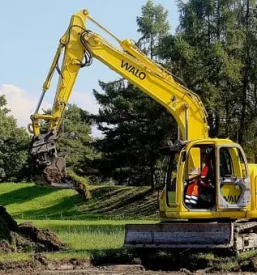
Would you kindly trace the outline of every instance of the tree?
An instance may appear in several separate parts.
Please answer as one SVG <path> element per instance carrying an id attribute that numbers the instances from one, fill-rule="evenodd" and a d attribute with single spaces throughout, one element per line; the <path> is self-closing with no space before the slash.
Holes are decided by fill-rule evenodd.
<path id="1" fill-rule="evenodd" d="M 30 141 L 30 138 L 25 129 L 17 127 L 16 121 L 13 116 L 9 115 L 10 110 L 6 108 L 6 99 L 2 94 L 0 97 L 0 181 L 19 181 L 27 178 L 26 171 L 26 166 L 28 158 L 28 153 Z"/>
<path id="2" fill-rule="evenodd" d="M 239 136 L 244 124 L 244 132 L 249 125 L 243 115 L 245 108 L 250 102 L 245 103 L 246 92 L 243 86 L 249 86 L 243 84 L 244 80 L 243 72 L 250 66 L 246 65 L 244 50 L 246 49 L 246 34 L 244 21 L 246 9 L 245 5 L 242 1 L 222 0 L 211 0 L 205 1 L 195 0 L 191 0 L 186 3 L 179 1 L 180 17 L 180 23 L 175 37 L 166 38 L 161 42 L 162 48 L 159 48 L 159 53 L 162 58 L 170 56 L 169 64 L 173 64 L 172 70 L 182 78 L 187 84 L 189 88 L 200 95 L 209 114 L 210 136 L 238 138 L 240 143 L 244 143 L 243 135 Z M 169 40 L 172 42 L 170 47 L 165 47 Z M 241 125 L 237 126 L 239 120 L 241 121 Z"/>
<path id="3" fill-rule="evenodd" d="M 142 6 L 142 13 L 141 17 L 137 17 L 138 33 L 139 31 L 142 35 L 138 42 L 138 46 L 142 48 L 146 53 L 150 55 L 151 59 L 156 55 L 156 47 L 158 44 L 160 39 L 168 34 L 170 27 L 167 18 L 168 12 L 163 9 L 165 8 L 161 5 L 154 5 L 153 0 L 148 0 L 146 5 Z"/>
<path id="4" fill-rule="evenodd" d="M 68 104 L 67 109 L 65 112 L 63 121 L 62 122 L 60 139 L 58 141 L 58 148 L 57 148 L 59 152 L 67 152 L 67 167 L 72 170 L 76 173 L 81 176 L 89 176 L 93 168 L 92 169 L 91 163 L 96 156 L 97 155 L 94 151 L 91 145 L 92 141 L 90 123 L 90 117 L 88 113 L 75 105 L 76 104 Z"/>
<path id="5" fill-rule="evenodd" d="M 96 142 L 97 149 L 102 152 L 102 158 L 100 162 L 100 169 L 103 175 L 114 178 L 119 184 L 144 185 L 150 184 L 154 189 L 156 175 L 155 170 L 156 163 L 160 155 L 159 150 L 165 141 L 174 135 L 174 121 L 164 108 L 153 100 L 144 94 L 131 84 L 126 84 L 125 80 L 120 80 L 110 83 L 106 83 L 100 82 L 100 85 L 105 92 L 105 94 L 94 91 L 95 96 L 101 108 L 95 119 L 99 129 L 104 133 L 104 138 Z"/>

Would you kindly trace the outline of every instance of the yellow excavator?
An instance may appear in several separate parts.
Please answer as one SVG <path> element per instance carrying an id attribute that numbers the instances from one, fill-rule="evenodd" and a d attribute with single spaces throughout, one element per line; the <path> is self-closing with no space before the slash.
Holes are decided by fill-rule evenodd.
<path id="1" fill-rule="evenodd" d="M 129 247 L 162 248 L 226 248 L 235 250 L 239 252 L 257 247 L 257 192 L 256 188 L 257 164 L 248 164 L 243 150 L 240 145 L 228 139 L 209 138 L 208 134 L 207 113 L 198 95 L 189 90 L 180 83 L 175 76 L 142 53 L 131 40 L 120 40 L 93 19 L 87 10 L 82 10 L 71 17 L 70 25 L 62 37 L 44 85 L 42 94 L 35 112 L 31 117 L 32 123 L 28 126 L 33 136 L 31 153 L 37 166 L 40 167 L 46 185 L 77 189 L 79 184 L 67 175 L 64 157 L 58 155 L 56 144 L 62 119 L 75 81 L 80 69 L 91 64 L 93 59 L 97 59 L 135 85 L 143 92 L 165 107 L 177 121 L 180 132 L 180 139 L 172 145 L 162 149 L 166 156 L 165 187 L 160 196 L 159 203 L 159 212 L 163 222 L 156 224 L 132 224 L 126 226 L 125 241 L 124 245 Z M 59 80 L 51 115 L 40 114 L 39 110 L 46 92 L 49 88 L 55 69 L 59 74 Z M 98 34 L 87 29 L 86 24 L 90 20 L 119 44 L 115 47 Z M 49 128 L 41 134 L 40 120 L 48 121 Z M 62 64 L 59 68 L 59 60 L 62 56 Z"/>

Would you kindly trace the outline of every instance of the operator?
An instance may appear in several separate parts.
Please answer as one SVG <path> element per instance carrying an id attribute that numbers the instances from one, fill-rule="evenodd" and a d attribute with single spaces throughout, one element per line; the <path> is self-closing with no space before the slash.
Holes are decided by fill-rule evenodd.
<path id="1" fill-rule="evenodd" d="M 188 185 L 186 190 L 185 201 L 185 202 L 189 208 L 195 207 L 197 204 L 199 196 L 199 188 L 198 183 L 200 179 L 200 178 L 199 174 L 198 176 L 194 177 L 193 178 L 188 180 Z"/>
<path id="2" fill-rule="evenodd" d="M 208 147 L 205 152 L 201 173 L 195 177 L 194 177 L 188 181 L 188 184 L 185 197 L 185 202 L 189 208 L 192 208 L 197 206 L 200 197 L 204 202 L 212 203 L 211 199 L 212 197 L 205 194 L 203 193 L 211 194 L 211 189 L 215 189 L 211 181 L 210 177 L 213 163 L 212 163 L 214 155 L 213 154 L 213 149 L 212 147 Z M 205 189 L 206 189 L 204 193 L 200 192 Z"/>

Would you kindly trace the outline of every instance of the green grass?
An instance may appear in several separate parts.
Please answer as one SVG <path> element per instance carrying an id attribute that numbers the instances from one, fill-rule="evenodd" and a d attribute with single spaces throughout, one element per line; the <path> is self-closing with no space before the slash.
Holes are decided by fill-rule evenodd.
<path id="1" fill-rule="evenodd" d="M 17 262 L 29 260 L 31 259 L 31 255 L 27 253 L 10 253 L 6 254 L 0 254 L 0 262 Z"/>
<path id="2" fill-rule="evenodd" d="M 112 255 L 113 257 L 117 257 L 117 255 L 127 255 L 127 250 L 123 246 L 125 234 L 125 224 L 130 223 L 154 223 L 154 220 L 146 220 L 142 221 L 136 220 L 120 220 L 116 221 L 114 220 L 84 221 L 76 220 L 78 221 L 70 220 L 32 220 L 34 225 L 40 228 L 47 228 L 57 233 L 61 241 L 67 245 L 67 250 L 59 253 L 47 253 L 46 255 L 51 258 L 55 258 L 62 259 L 62 258 L 83 257 L 87 259 L 92 258 L 106 257 Z M 18 220 L 19 224 L 24 221 Z"/>
<path id="3" fill-rule="evenodd" d="M 75 191 L 55 188 L 37 186 L 33 184 L 25 184 L 6 183 L 1 185 L 0 192 L 0 203 L 6 207 L 8 212 L 20 223 L 30 219 L 34 225 L 40 228 L 48 228 L 57 233 L 61 241 L 67 245 L 67 251 L 58 253 L 47 253 L 47 257 L 57 259 L 77 257 L 81 257 L 89 259 L 103 259 L 107 257 L 111 257 L 116 259 L 125 258 L 126 262 L 129 255 L 128 251 L 122 247 L 124 241 L 125 223 L 139 223 L 154 222 L 158 221 L 155 214 L 156 208 L 156 196 L 149 192 L 149 187 L 134 188 L 130 187 L 97 186 L 91 187 L 90 193 L 91 198 L 86 201 L 79 195 Z M 144 215 L 148 216 L 150 220 L 144 221 Z M 10 258 L 16 257 L 16 254 L 11 253 Z M 136 220 L 131 220 L 134 216 Z M 128 216 L 129 220 L 124 219 Z"/>
<path id="4" fill-rule="evenodd" d="M 23 184 L 7 183 L 5 184 L 1 184 L 0 193 L 0 203 L 6 207 L 8 212 L 15 218 L 33 219 L 37 218 L 41 219 L 46 218 L 59 218 L 63 216 L 69 217 L 81 214 L 78 209 L 76 203 L 83 199 L 73 190 L 60 189 L 49 187 L 43 187 L 37 186 L 33 184 Z"/>
<path id="5" fill-rule="evenodd" d="M 41 221 L 35 220 L 34 219 L 33 224 L 41 228 L 48 228 L 53 231 L 57 233 L 61 241 L 67 243 L 70 250 L 93 250 L 114 249 L 121 248 L 123 244 L 125 231 L 125 224 L 130 223 L 154 223 L 154 220 L 146 220 L 142 221 L 134 220 L 117 220 L 119 221 L 111 220 L 87 221 L 61 220 L 45 220 Z"/>
<path id="6" fill-rule="evenodd" d="M 110 249 L 119 248 L 122 246 L 124 238 L 124 225 L 127 221 L 112 221 L 108 220 L 92 221 L 78 221 L 53 220 L 49 221 L 32 221 L 36 226 L 42 228 L 48 228 L 53 231 L 57 233 L 61 241 L 69 245 L 70 250 L 75 250 Z"/>
<path id="7" fill-rule="evenodd" d="M 85 200 L 73 190 L 61 189 L 49 187 L 43 187 L 24 183 L 20 184 L 10 183 L 1 184 L 0 193 L 0 203 L 6 207 L 8 212 L 16 219 L 78 219 L 82 220 L 87 219 L 103 219 L 107 217 L 115 219 L 135 218 L 140 219 L 147 217 L 156 218 L 157 202 L 157 195 L 150 192 L 149 187 L 134 187 L 112 186 L 98 186 L 90 187 L 90 199 Z"/>
<path id="8" fill-rule="evenodd" d="M 90 188 L 90 192 L 91 198 L 87 203 L 78 203 L 78 210 L 86 214 L 93 215 L 107 215 L 105 214 L 119 216 L 124 219 L 125 218 L 156 217 L 156 211 L 158 207 L 157 193 L 152 193 L 149 187 L 135 187 L 113 186 L 95 186 Z"/>
<path id="9" fill-rule="evenodd" d="M 256 256 L 257 254 L 257 250 L 253 250 L 251 251 L 247 251 L 240 254 L 239 255 L 238 257 L 240 261 L 248 260 L 248 259 Z"/>

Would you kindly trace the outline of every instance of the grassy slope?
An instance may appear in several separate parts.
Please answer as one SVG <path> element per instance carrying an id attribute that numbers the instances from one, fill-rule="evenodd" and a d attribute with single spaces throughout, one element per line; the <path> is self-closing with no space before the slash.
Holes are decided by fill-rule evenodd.
<path id="1" fill-rule="evenodd" d="M 91 198 L 88 202 L 84 203 L 85 202 L 78 203 L 78 207 L 79 211 L 87 214 L 91 214 L 114 215 L 124 217 L 145 217 L 156 216 L 156 211 L 158 206 L 157 201 L 157 194 L 151 194 L 149 187 L 128 187 L 106 186 L 97 187 L 91 187 L 90 194 L 91 194 Z"/>
<path id="2" fill-rule="evenodd" d="M 134 187 L 93 187 L 90 192 L 92 198 L 86 201 L 73 190 L 61 190 L 56 188 L 40 187 L 33 184 L 17 184 L 7 183 L 5 184 L 0 184 L 0 203 L 6 207 L 8 212 L 16 218 L 23 219 L 61 219 L 65 218 L 82 219 L 97 218 L 111 215 L 123 217 L 145 217 L 156 216 L 157 204 L 157 196 L 151 194 L 148 187 L 132 188 Z"/>
<path id="3" fill-rule="evenodd" d="M 72 190 L 60 190 L 55 188 L 41 187 L 37 186 L 33 184 L 16 184 L 9 183 L 5 184 L 0 184 L 0 204 L 5 206 L 8 212 L 16 218 L 35 219 L 54 218 L 59 217 L 63 214 L 66 216 L 72 216 L 80 213 L 76 205 L 76 201 L 80 199 L 76 192 Z"/>
<path id="4" fill-rule="evenodd" d="M 4 184 L 0 184 L 0 204 L 4 205 L 9 213 L 20 222 L 22 222 L 27 219 L 33 219 L 33 223 L 40 228 L 48 228 L 56 232 L 62 241 L 68 245 L 69 249 L 67 252 L 58 254 L 59 258 L 73 257 L 99 257 L 99 255 L 108 255 L 113 252 L 115 257 L 120 254 L 126 257 L 127 253 L 122 247 L 124 238 L 124 225 L 127 223 L 138 223 L 153 222 L 155 221 L 129 220 L 115 220 L 112 218 L 136 217 L 145 215 L 149 217 L 155 216 L 156 208 L 156 195 L 152 195 L 146 187 L 141 188 L 121 187 L 93 187 L 91 190 L 91 198 L 87 202 L 73 190 L 62 190 L 54 188 L 40 187 L 33 184 L 17 184 L 8 183 Z M 9 255 L 10 259 L 14 257 L 26 257 L 26 255 Z M 48 256 L 56 258 L 57 254 L 48 254 Z M 4 260 L 4 255 L 0 255 L 0 261 Z"/>

